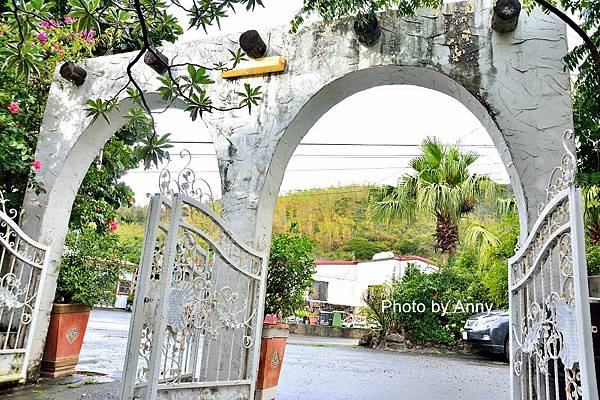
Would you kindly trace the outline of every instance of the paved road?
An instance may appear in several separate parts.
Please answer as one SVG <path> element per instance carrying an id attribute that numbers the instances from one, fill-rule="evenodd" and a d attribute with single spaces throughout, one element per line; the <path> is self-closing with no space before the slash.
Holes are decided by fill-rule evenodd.
<path id="1" fill-rule="evenodd" d="M 386 352 L 355 347 L 355 340 L 292 336 L 287 347 L 277 396 L 277 400 L 485 400 L 508 399 L 509 367 L 504 363 L 479 357 L 456 357 Z M 118 400 L 119 380 L 121 376 L 128 332 L 130 313 L 104 310 L 93 310 L 77 370 L 105 374 L 92 377 L 79 376 L 59 382 L 43 381 L 38 385 L 9 394 L 0 394 L 0 398 L 9 400 L 78 400 L 82 399 L 105 400 Z"/>
<path id="2" fill-rule="evenodd" d="M 300 345 L 289 345 L 286 349 L 277 400 L 431 400 L 497 400 L 509 398 L 509 370 L 507 364 L 483 358 L 470 358 L 387 352 L 370 349 L 346 347 L 319 347 Z"/>

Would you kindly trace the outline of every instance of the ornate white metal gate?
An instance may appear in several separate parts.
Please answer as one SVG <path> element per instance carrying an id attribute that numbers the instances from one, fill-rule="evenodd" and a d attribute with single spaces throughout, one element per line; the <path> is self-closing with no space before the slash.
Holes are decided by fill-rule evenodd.
<path id="1" fill-rule="evenodd" d="M 563 145 L 567 152 L 561 165 L 555 169 L 547 188 L 546 202 L 540 205 L 539 217 L 525 243 L 509 261 L 509 292 L 511 317 L 511 383 L 513 399 L 598 399 L 595 376 L 584 236 L 582 196 L 574 182 L 576 171 L 576 158 L 566 144 L 572 137 L 572 131 L 566 131 Z"/>
<path id="2" fill-rule="evenodd" d="M 32 240 L 20 229 L 16 221 L 17 213 L 15 209 L 6 210 L 6 201 L 0 191 L 0 382 L 25 381 L 26 376 L 29 353 L 33 339 L 34 326 L 39 308 L 40 296 L 49 260 L 49 253 L 47 247 Z"/>
<path id="3" fill-rule="evenodd" d="M 268 255 L 250 248 L 230 230 L 223 220 L 205 205 L 188 195 L 194 193 L 193 184 L 184 183 L 178 188 L 185 193 L 175 194 L 170 199 L 161 194 L 153 197 L 150 203 L 142 258 L 139 270 L 121 396 L 122 400 L 139 399 L 147 400 L 162 399 L 232 400 L 253 399 L 260 346 L 264 298 L 263 291 Z"/>

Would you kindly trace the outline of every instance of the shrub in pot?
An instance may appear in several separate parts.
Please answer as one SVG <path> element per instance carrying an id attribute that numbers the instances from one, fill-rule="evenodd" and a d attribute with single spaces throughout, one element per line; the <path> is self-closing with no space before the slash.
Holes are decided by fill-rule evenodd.
<path id="1" fill-rule="evenodd" d="M 304 306 L 305 295 L 312 285 L 315 265 L 312 255 L 316 244 L 309 238 L 293 231 L 289 233 L 276 235 L 272 240 L 267 279 L 267 289 L 265 305 L 265 322 L 263 326 L 259 370 L 257 381 L 256 400 L 274 400 L 289 332 L 289 326 L 280 320 L 294 314 Z"/>
<path id="2" fill-rule="evenodd" d="M 67 236 L 63 256 L 60 267 L 56 293 L 49 326 L 41 369 L 42 376 L 54 378 L 73 374 L 78 361 L 91 307 L 103 301 L 114 302 L 117 285 L 123 272 L 122 262 L 119 257 L 119 248 L 116 234 L 100 234 L 93 230 L 71 231 Z"/>

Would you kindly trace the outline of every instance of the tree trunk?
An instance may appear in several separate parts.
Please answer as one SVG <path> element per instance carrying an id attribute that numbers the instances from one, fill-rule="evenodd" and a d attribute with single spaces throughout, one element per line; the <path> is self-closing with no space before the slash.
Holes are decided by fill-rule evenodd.
<path id="1" fill-rule="evenodd" d="M 445 264 L 447 265 L 450 255 L 456 251 L 458 240 L 459 242 L 459 231 L 457 223 L 448 217 L 439 214 L 437 215 L 436 236 L 436 247 L 442 251 L 442 258 Z"/>
<path id="2" fill-rule="evenodd" d="M 590 244 L 592 245 L 596 245 L 600 243 L 600 224 L 592 224 L 592 225 L 588 227 L 587 232 L 588 239 Z"/>

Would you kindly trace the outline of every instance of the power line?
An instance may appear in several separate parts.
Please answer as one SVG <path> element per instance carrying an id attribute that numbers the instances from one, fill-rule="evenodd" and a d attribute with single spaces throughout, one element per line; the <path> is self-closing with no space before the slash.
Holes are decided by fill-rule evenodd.
<path id="1" fill-rule="evenodd" d="M 286 172 L 309 172 L 332 171 L 349 171 L 372 170 L 392 170 L 405 169 L 412 170 L 412 168 L 408 166 L 387 166 L 383 167 L 358 167 L 354 168 L 350 167 L 334 168 L 322 168 L 300 169 L 286 169 Z M 129 173 L 138 174 L 158 174 L 162 171 L 155 170 L 157 171 L 129 171 Z M 218 170 L 194 170 L 193 173 L 218 173 Z M 483 163 L 476 166 L 498 166 L 503 165 L 502 163 Z M 172 173 L 177 173 L 182 171 L 169 171 Z"/>
<path id="2" fill-rule="evenodd" d="M 368 147 L 413 147 L 417 148 L 421 147 L 421 144 L 409 144 L 387 143 L 325 143 L 307 142 L 305 143 L 299 143 L 298 147 L 299 146 L 345 146 Z M 496 148 L 495 145 L 477 144 L 448 144 L 450 145 L 460 147 L 487 148 Z M 211 141 L 171 141 L 171 143 L 176 144 L 215 144 Z"/>
<path id="3" fill-rule="evenodd" d="M 408 158 L 412 158 L 419 157 L 421 154 L 293 154 L 292 157 L 295 158 L 301 157 L 304 158 L 320 158 L 343 159 L 387 159 Z M 191 153 L 191 158 L 210 157 L 216 157 L 216 153 Z M 173 152 L 168 154 L 172 156 L 177 156 L 181 153 Z M 487 155 L 483 155 L 479 158 L 489 158 Z"/>

